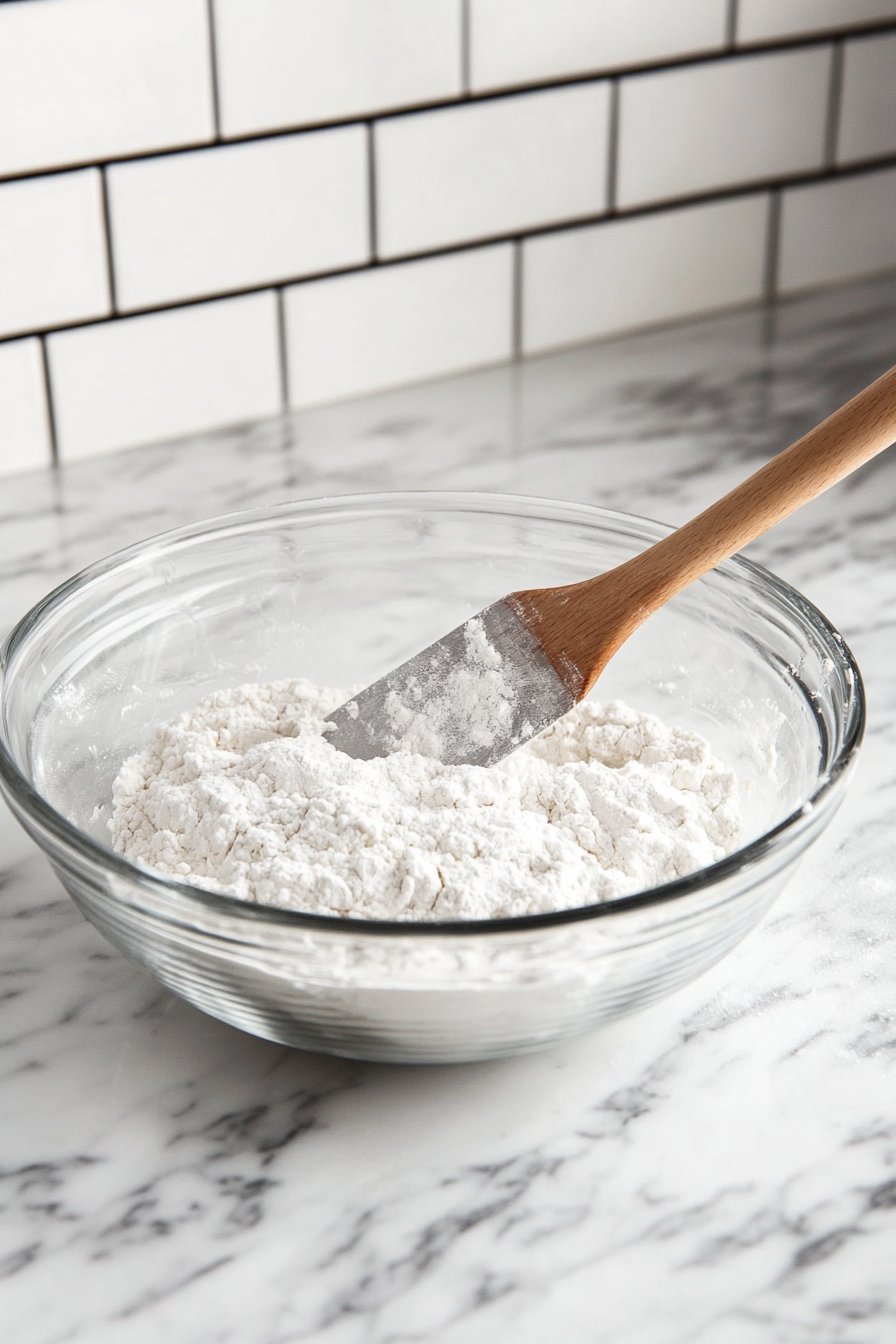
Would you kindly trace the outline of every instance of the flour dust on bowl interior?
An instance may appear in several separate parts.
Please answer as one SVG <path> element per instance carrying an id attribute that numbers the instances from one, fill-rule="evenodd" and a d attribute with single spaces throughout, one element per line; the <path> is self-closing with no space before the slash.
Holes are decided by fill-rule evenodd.
<path id="1" fill-rule="evenodd" d="M 568 583 L 617 565 L 667 532 L 659 524 L 582 505 L 503 496 L 422 494 L 365 496 L 306 502 L 226 517 L 164 535 L 88 569 L 44 600 L 12 632 L 3 651 L 0 783 L 16 816 L 45 852 L 80 909 L 115 944 L 185 999 L 244 1030 L 295 1046 L 369 1059 L 417 1062 L 477 1060 L 537 1049 L 651 1003 L 703 972 L 743 937 L 779 892 L 805 849 L 831 820 L 861 740 L 864 714 L 861 681 L 848 649 L 820 613 L 777 578 L 736 557 L 685 590 L 639 630 L 612 661 L 596 689 L 600 701 L 620 700 L 707 738 L 715 754 L 738 773 L 746 831 L 741 849 L 696 874 L 608 903 L 518 919 L 424 924 L 319 916 L 239 900 L 140 869 L 112 851 L 108 829 L 112 784 L 124 759 L 140 749 L 154 727 L 222 688 L 302 676 L 328 686 L 369 683 L 506 592 L 542 584 Z"/>

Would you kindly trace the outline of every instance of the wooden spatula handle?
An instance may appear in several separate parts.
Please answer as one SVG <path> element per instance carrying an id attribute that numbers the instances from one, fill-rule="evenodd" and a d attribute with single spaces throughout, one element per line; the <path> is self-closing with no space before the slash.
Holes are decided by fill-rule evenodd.
<path id="1" fill-rule="evenodd" d="M 632 561 L 627 566 L 639 602 L 655 610 L 678 591 L 829 488 L 896 440 L 896 365 L 876 381 L 710 507 Z"/>
<path id="2" fill-rule="evenodd" d="M 580 583 L 549 589 L 526 590 L 509 595 L 506 601 L 534 634 L 575 700 L 587 693 L 608 661 L 630 634 L 649 616 L 676 593 L 896 441 L 896 365 L 857 396 L 694 519 L 631 560 L 606 573 Z"/>

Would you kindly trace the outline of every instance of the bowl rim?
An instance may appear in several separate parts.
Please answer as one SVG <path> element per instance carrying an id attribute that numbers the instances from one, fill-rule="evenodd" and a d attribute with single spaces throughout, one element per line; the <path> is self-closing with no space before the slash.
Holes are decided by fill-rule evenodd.
<path id="1" fill-rule="evenodd" d="M 8 664 L 42 620 L 74 594 L 111 573 L 169 549 L 202 541 L 213 535 L 283 517 L 423 508 L 444 512 L 498 513 L 569 519 L 573 511 L 586 526 L 589 520 L 639 525 L 651 533 L 667 534 L 676 529 L 645 516 L 581 502 L 505 492 L 421 491 L 358 492 L 301 499 L 225 513 L 157 533 L 86 566 L 55 587 L 27 611 L 11 629 L 0 647 L 0 785 L 17 814 L 21 811 L 68 850 L 139 887 L 154 889 L 187 902 L 182 918 L 166 911 L 165 919 L 186 925 L 190 902 L 231 918 L 353 935 L 364 933 L 395 938 L 507 934 L 607 918 L 648 907 L 664 907 L 706 890 L 763 861 L 787 836 L 797 837 L 831 799 L 832 792 L 854 763 L 865 732 L 866 698 L 860 670 L 847 643 L 823 613 L 798 590 L 761 565 L 738 553 L 715 568 L 739 573 L 791 610 L 796 609 L 836 651 L 845 669 L 848 693 L 842 712 L 844 731 L 842 746 L 811 794 L 784 819 L 734 852 L 688 876 L 607 901 L 545 913 L 480 920 L 379 920 L 315 913 L 253 902 L 169 877 L 124 858 L 72 824 L 37 791 L 19 767 L 7 743 L 5 690 Z"/>

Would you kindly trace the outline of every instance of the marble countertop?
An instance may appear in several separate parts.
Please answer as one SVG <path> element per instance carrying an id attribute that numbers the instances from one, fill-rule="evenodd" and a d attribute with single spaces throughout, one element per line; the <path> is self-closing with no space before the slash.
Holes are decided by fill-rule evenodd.
<path id="1" fill-rule="evenodd" d="M 896 1339 L 896 588 L 896 456 L 891 450 L 778 528 L 749 551 L 806 593 L 846 635 L 865 674 L 870 708 L 867 744 L 844 807 L 765 920 L 718 968 L 652 1010 L 539 1056 L 472 1066 L 405 1068 L 309 1056 L 251 1038 L 184 1005 L 118 954 L 78 915 L 45 862 L 3 811 L 0 830 L 0 1336 L 11 1344 L 293 1344 L 309 1340 L 338 1344 L 544 1344 L 882 1344 Z M 427 488 L 493 489 L 584 500 L 681 523 L 896 360 L 896 279 L 803 298 L 769 312 L 747 311 L 183 442 L 144 449 L 5 481 L 0 506 L 0 626 L 5 630 L 48 589 L 99 556 L 164 528 L 250 504 L 360 490 Z"/>

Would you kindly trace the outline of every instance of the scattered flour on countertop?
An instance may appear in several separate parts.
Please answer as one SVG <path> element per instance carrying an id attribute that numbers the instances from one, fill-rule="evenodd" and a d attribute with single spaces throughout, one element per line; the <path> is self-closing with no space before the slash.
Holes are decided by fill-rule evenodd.
<path id="1" fill-rule="evenodd" d="M 353 694 L 299 680 L 246 686 L 217 693 L 154 732 L 144 751 L 125 761 L 114 784 L 113 842 L 115 850 L 138 864 L 191 883 L 268 905 L 373 919 L 428 920 L 481 919 L 533 914 L 584 905 L 648 888 L 713 863 L 736 846 L 741 831 L 735 776 L 715 759 L 703 738 L 616 703 L 585 702 L 496 766 L 451 766 L 405 751 L 367 762 L 347 757 L 324 740 L 323 718 Z"/>

